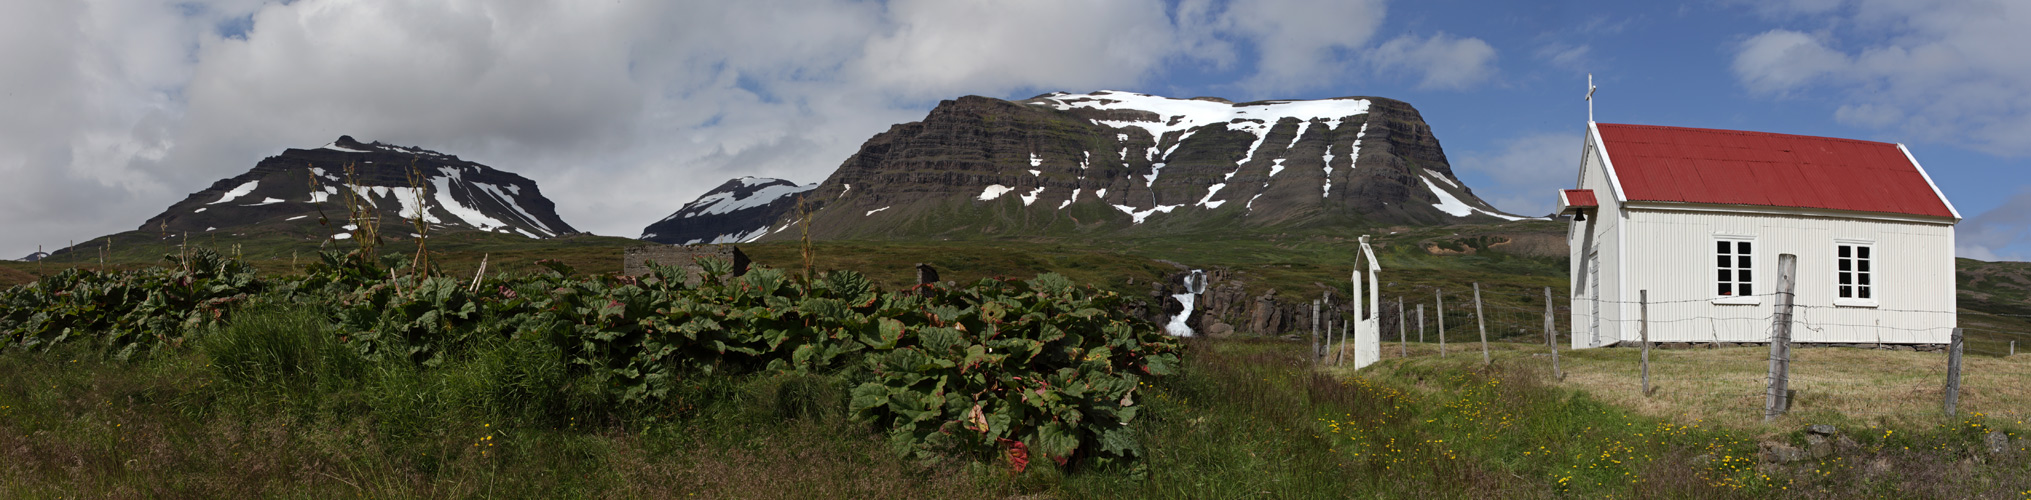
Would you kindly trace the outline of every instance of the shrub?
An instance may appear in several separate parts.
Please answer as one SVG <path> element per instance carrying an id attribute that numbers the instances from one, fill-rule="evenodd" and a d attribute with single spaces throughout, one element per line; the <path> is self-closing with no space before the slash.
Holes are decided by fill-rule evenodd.
<path id="1" fill-rule="evenodd" d="M 44 346 L 79 338 L 119 347 L 119 355 L 181 343 L 188 328 L 151 329 L 156 325 L 217 325 L 203 347 L 226 380 L 253 387 L 296 388 L 364 378 L 366 401 L 385 427 L 401 428 L 448 409 L 474 409 L 556 423 L 560 417 L 664 418 L 719 401 L 748 397 L 781 419 L 844 416 L 886 432 L 896 450 L 928 459 L 956 453 L 984 457 L 1021 449 L 1066 465 L 1077 459 L 1103 464 L 1140 457 L 1140 445 L 1128 426 L 1138 411 L 1135 392 L 1142 377 L 1169 375 L 1182 346 L 1132 314 L 1126 298 L 1047 273 L 1031 280 L 988 279 L 963 287 L 928 286 L 883 293 L 857 272 L 833 271 L 804 283 L 774 269 L 756 269 L 731 280 L 729 262 L 702 258 L 703 280 L 691 286 L 680 268 L 652 265 L 651 275 L 575 277 L 567 266 L 544 260 L 548 272 L 475 284 L 440 276 L 385 272 L 400 262 L 330 252 L 304 277 L 282 279 L 272 287 L 236 261 L 201 252 L 178 262 L 181 269 L 68 275 L 0 295 L 0 326 L 29 325 L 7 340 L 22 346 Z M 264 288 L 263 305 L 234 315 L 227 313 Z"/>

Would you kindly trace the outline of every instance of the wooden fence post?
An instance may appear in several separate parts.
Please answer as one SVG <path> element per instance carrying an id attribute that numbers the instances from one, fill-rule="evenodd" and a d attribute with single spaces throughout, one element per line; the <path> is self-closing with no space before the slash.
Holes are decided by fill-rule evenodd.
<path id="1" fill-rule="evenodd" d="M 1312 301 L 1311 328 L 1312 352 L 1311 362 L 1316 365 L 1319 357 L 1322 352 L 1320 344 L 1319 332 L 1320 322 L 1320 305 L 1318 300 Z"/>
<path id="2" fill-rule="evenodd" d="M 1426 326 L 1424 308 L 1422 304 L 1416 306 L 1416 315 L 1420 330 L 1420 343 L 1426 343 L 1424 332 Z"/>
<path id="3" fill-rule="evenodd" d="M 1639 322 L 1641 349 L 1641 393 L 1648 398 L 1652 393 L 1649 374 L 1651 341 L 1648 332 L 1648 318 L 1647 311 L 1648 305 L 1647 290 L 1639 290 Z"/>
<path id="4" fill-rule="evenodd" d="M 1479 331 L 1485 367 L 1490 364 L 1490 357 L 1486 335 L 1485 321 L 1478 282 L 1473 284 L 1477 324 Z"/>
<path id="5" fill-rule="evenodd" d="M 1360 320 L 1358 318 L 1352 321 L 1343 321 L 1341 325 L 1341 339 L 1339 351 L 1340 355 L 1336 357 L 1335 365 L 1339 365 L 1344 364 L 1345 350 L 1348 335 L 1352 324 Z"/>
<path id="6" fill-rule="evenodd" d="M 1322 317 L 1320 320 L 1323 326 L 1321 337 L 1321 344 L 1317 351 L 1317 361 L 1321 366 L 1329 363 L 1328 359 L 1333 343 L 1333 318 L 1329 317 Z M 1329 312 L 1322 309 L 1322 315 Z"/>
<path id="7" fill-rule="evenodd" d="M 1336 345 L 1334 341 L 1334 323 L 1340 319 L 1336 317 L 1328 317 L 1325 322 L 1326 325 L 1324 335 L 1325 340 L 1324 344 L 1330 358 L 1330 362 L 1326 361 L 1328 358 L 1322 355 L 1322 362 L 1327 362 L 1330 364 L 1337 364 L 1339 356 L 1339 352 L 1333 349 Z"/>
<path id="8" fill-rule="evenodd" d="M 1406 317 L 1404 313 L 1404 299 L 1400 295 L 1398 303 L 1399 344 L 1400 350 L 1400 357 L 1407 357 Z"/>
<path id="9" fill-rule="evenodd" d="M 1551 289 L 1548 285 L 1544 290 L 1545 306 L 1544 325 L 1547 344 L 1550 348 L 1552 364 L 1555 381 L 1562 381 L 1565 377 L 1559 366 L 1557 345 L 1555 332 L 1554 311 Z"/>
<path id="10" fill-rule="evenodd" d="M 1445 327 L 1442 289 L 1435 289 L 1436 304 L 1435 308 L 1437 317 L 1437 331 L 1439 342 L 1439 351 L 1441 359 L 1446 357 L 1446 348 Z"/>
<path id="11" fill-rule="evenodd" d="M 1771 421 L 1788 410 L 1788 367 L 1793 307 L 1793 294 L 1795 286 L 1796 256 L 1792 254 L 1779 254 L 1778 287 L 1775 297 L 1776 308 L 1773 320 L 1768 387 L 1766 397 L 1765 422 Z"/>
<path id="12" fill-rule="evenodd" d="M 1955 416 L 1959 390 L 1961 383 L 1961 369 L 1963 349 L 1963 330 L 1959 328 L 1953 328 L 1951 336 L 1948 357 L 1948 366 L 1944 400 L 1944 407 L 1946 414 L 1950 417 Z"/>
<path id="13" fill-rule="evenodd" d="M 1339 358 L 1339 352 L 1336 348 L 1335 338 L 1333 325 L 1336 318 L 1329 317 L 1326 321 L 1326 325 L 1324 339 L 1324 356 L 1322 356 L 1322 362 L 1329 366 L 1337 365 Z"/>

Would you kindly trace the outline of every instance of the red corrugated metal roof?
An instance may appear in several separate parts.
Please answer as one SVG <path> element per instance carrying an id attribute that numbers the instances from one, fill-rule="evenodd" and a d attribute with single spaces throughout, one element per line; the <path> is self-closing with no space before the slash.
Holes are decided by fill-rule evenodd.
<path id="1" fill-rule="evenodd" d="M 1567 189 L 1561 191 L 1562 200 L 1562 205 L 1566 207 L 1585 208 L 1591 208 L 1598 207 L 1598 202 L 1592 189 Z"/>
<path id="2" fill-rule="evenodd" d="M 1600 138 L 1627 200 L 1812 208 L 1947 217 L 1955 216 L 1921 171 L 1897 145 L 1889 143 L 1771 133 L 1620 124 L 1597 124 Z"/>

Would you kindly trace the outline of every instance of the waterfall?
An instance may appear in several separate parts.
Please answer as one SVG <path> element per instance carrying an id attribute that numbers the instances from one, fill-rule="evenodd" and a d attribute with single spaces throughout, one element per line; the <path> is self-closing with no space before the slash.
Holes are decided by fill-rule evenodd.
<path id="1" fill-rule="evenodd" d="M 1184 277 L 1183 282 L 1186 293 L 1172 295 L 1172 297 L 1182 304 L 1183 310 L 1172 318 L 1165 327 L 1165 332 L 1170 335 L 1180 337 L 1191 337 L 1196 334 L 1186 323 L 1194 308 L 1196 295 L 1204 293 L 1206 284 L 1206 279 L 1203 271 L 1195 269 Z"/>
<path id="2" fill-rule="evenodd" d="M 1179 337 L 1194 337 L 1194 332 L 1185 322 L 1190 315 L 1194 306 L 1194 294 L 1186 293 L 1171 295 L 1174 299 L 1178 300 L 1184 307 L 1183 311 L 1172 317 L 1170 321 L 1165 328 L 1167 334 Z"/>

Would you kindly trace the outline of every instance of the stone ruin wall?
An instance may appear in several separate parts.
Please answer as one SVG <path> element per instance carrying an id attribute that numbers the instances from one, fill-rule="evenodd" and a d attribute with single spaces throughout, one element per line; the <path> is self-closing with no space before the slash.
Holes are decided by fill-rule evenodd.
<path id="1" fill-rule="evenodd" d="M 682 267 L 686 272 L 686 283 L 696 284 L 703 269 L 696 263 L 696 259 L 709 257 L 722 259 L 733 263 L 733 276 L 742 276 L 751 264 L 748 257 L 733 245 L 667 245 L 653 244 L 626 248 L 624 252 L 623 273 L 628 276 L 639 277 L 651 272 L 646 263 L 652 261 L 662 265 L 674 265 Z"/>

